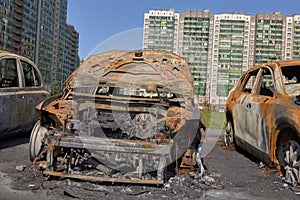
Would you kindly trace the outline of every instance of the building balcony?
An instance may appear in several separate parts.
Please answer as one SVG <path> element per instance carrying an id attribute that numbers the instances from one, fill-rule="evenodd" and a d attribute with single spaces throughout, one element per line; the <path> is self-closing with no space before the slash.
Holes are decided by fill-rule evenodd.
<path id="1" fill-rule="evenodd" d="M 13 19 L 20 21 L 22 21 L 22 15 L 17 13 L 16 13 L 13 15 Z"/>
<path id="2" fill-rule="evenodd" d="M 14 26 L 18 28 L 22 28 L 22 23 L 21 22 L 17 20 L 13 20 L 13 26 Z"/>
<path id="3" fill-rule="evenodd" d="M 17 52 L 19 50 L 21 45 L 20 46 L 20 42 L 18 42 L 12 41 L 12 48 L 16 50 Z"/>
<path id="4" fill-rule="evenodd" d="M 21 0 L 14 0 L 14 3 L 19 6 L 22 7 L 23 7 L 23 1 Z"/>
<path id="5" fill-rule="evenodd" d="M 12 30 L 13 34 L 15 34 L 17 36 L 21 36 L 22 31 L 20 30 L 22 29 L 17 28 L 13 28 Z"/>
<path id="6" fill-rule="evenodd" d="M 22 14 L 23 10 L 22 11 L 22 7 L 16 6 L 15 5 L 14 10 L 15 12 L 21 14 Z"/>

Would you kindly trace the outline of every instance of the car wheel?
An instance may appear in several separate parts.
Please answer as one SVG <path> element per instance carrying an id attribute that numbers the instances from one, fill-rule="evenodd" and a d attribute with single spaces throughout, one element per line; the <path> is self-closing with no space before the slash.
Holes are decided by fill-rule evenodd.
<path id="1" fill-rule="evenodd" d="M 29 147 L 30 160 L 33 161 L 40 153 L 44 145 L 43 143 L 44 137 L 47 131 L 47 129 L 41 125 L 41 123 L 39 119 L 35 124 L 32 130 L 30 138 Z"/>
<path id="2" fill-rule="evenodd" d="M 231 121 L 228 121 L 226 126 L 225 131 L 224 138 L 225 146 L 230 146 L 234 144 L 234 132 L 233 125 Z"/>
<path id="3" fill-rule="evenodd" d="M 284 159 L 285 180 L 288 183 L 294 185 L 292 186 L 296 186 L 299 184 L 300 178 L 300 172 L 299 168 L 300 164 L 300 146 L 298 142 L 294 140 L 290 140 L 288 143 L 288 147 L 285 152 Z"/>

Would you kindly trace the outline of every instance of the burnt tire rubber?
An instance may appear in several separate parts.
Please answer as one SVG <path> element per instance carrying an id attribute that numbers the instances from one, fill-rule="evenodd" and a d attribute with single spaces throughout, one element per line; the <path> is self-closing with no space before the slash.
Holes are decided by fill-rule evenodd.
<path id="1" fill-rule="evenodd" d="M 30 138 L 29 146 L 29 150 L 30 160 L 33 161 L 41 152 L 43 148 L 44 144 L 43 140 L 44 140 L 45 135 L 47 131 L 47 129 L 46 128 L 42 126 L 40 120 L 38 120 L 35 124 L 32 130 Z"/>
<path id="2" fill-rule="evenodd" d="M 294 186 L 298 186 L 300 183 L 300 145 L 297 141 L 293 140 L 290 140 L 288 143 L 288 147 L 285 152 L 284 159 L 284 168 L 285 178 L 285 182 Z"/>
<path id="3" fill-rule="evenodd" d="M 233 125 L 231 121 L 228 121 L 226 126 L 224 136 L 224 140 L 225 146 L 228 146 L 226 147 L 234 145 L 234 132 Z"/>

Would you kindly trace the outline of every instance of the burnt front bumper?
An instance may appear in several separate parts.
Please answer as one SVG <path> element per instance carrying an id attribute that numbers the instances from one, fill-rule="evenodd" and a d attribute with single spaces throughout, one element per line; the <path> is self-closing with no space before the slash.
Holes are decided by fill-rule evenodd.
<path id="1" fill-rule="evenodd" d="M 88 137 L 69 136 L 65 137 L 61 137 L 59 140 L 52 138 L 53 144 L 52 148 L 47 151 L 46 169 L 43 173 L 46 175 L 57 176 L 68 178 L 83 179 L 91 181 L 96 181 L 130 183 L 157 184 L 162 184 L 164 180 L 164 170 L 168 164 L 170 159 L 170 154 L 172 146 L 171 144 L 156 144 L 152 142 L 148 142 L 131 140 L 112 139 L 95 137 Z M 127 176 L 129 169 L 125 170 L 126 173 L 118 173 L 118 177 L 113 177 L 113 175 L 102 174 L 94 173 L 98 175 L 87 175 L 88 173 L 81 172 L 79 173 L 73 169 L 75 165 L 73 160 L 78 158 L 73 158 L 73 149 L 78 151 L 85 150 L 91 157 L 101 151 L 101 155 L 96 156 L 98 160 L 102 155 L 101 161 L 101 165 L 106 165 L 109 169 L 117 168 L 116 171 L 120 170 L 116 164 L 111 164 L 118 157 L 127 158 L 132 164 L 130 174 L 135 174 L 135 178 Z M 149 179 L 143 179 L 143 174 L 147 171 L 152 171 L 156 171 L 156 175 Z M 146 162 L 149 162 L 149 159 L 154 160 L 153 165 L 153 169 L 150 169 Z M 64 170 L 57 170 L 61 168 L 56 165 L 66 165 Z M 62 152 L 63 148 L 65 153 L 58 156 L 57 151 Z M 105 163 L 105 155 L 110 155 L 107 160 Z M 62 158 L 66 160 L 66 162 L 61 162 Z M 61 157 L 60 161 L 57 157 Z"/>

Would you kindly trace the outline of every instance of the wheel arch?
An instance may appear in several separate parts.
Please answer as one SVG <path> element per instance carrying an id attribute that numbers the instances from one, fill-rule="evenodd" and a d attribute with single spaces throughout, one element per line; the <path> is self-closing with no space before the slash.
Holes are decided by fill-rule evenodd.
<path id="1" fill-rule="evenodd" d="M 231 111 L 227 110 L 226 113 L 226 118 L 227 122 L 230 121 L 231 121 L 233 129 L 234 127 L 234 122 L 233 117 Z"/>
<path id="2" fill-rule="evenodd" d="M 279 148 L 279 146 L 285 144 L 290 140 L 295 140 L 299 142 L 300 145 L 300 136 L 299 127 L 296 122 L 288 118 L 280 118 L 275 121 L 275 130 L 271 136 L 270 141 L 270 150 L 269 152 L 271 161 L 276 164 L 280 165 L 278 158 L 277 152 Z"/>

